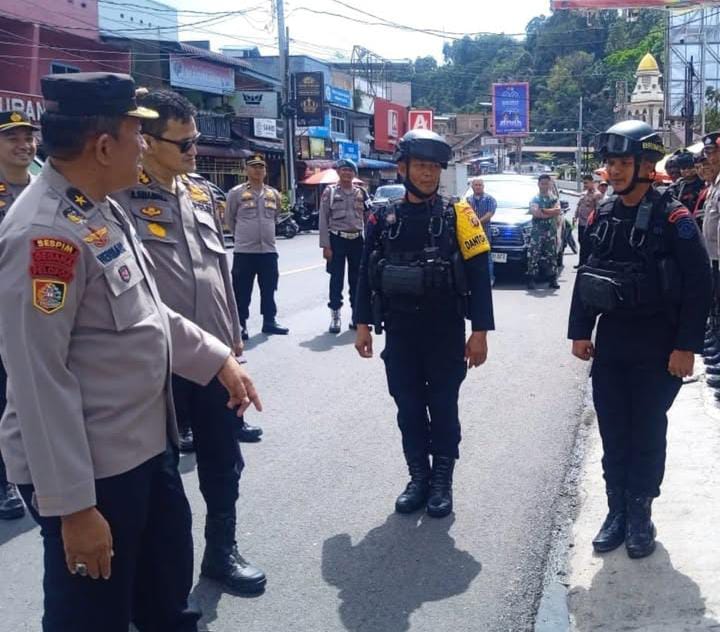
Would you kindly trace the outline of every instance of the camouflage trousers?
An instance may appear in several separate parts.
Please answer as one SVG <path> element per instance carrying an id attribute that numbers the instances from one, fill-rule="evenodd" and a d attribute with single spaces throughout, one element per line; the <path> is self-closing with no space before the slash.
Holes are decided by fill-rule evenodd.
<path id="1" fill-rule="evenodd" d="M 555 229 L 549 230 L 543 230 L 533 226 L 531 233 L 528 255 L 528 260 L 527 273 L 529 278 L 535 278 L 543 271 L 550 276 L 557 276 L 557 255 L 556 236 Z"/>

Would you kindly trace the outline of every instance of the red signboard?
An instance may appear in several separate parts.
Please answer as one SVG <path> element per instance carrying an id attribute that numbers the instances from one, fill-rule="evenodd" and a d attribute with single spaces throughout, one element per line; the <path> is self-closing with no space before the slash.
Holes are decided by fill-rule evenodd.
<path id="1" fill-rule="evenodd" d="M 0 111 L 8 111 L 12 110 L 21 111 L 25 113 L 32 122 L 39 123 L 41 115 L 44 111 L 43 100 L 42 96 L 0 90 Z"/>
<path id="2" fill-rule="evenodd" d="M 376 151 L 381 151 L 390 152 L 394 151 L 398 140 L 404 135 L 407 130 L 407 111 L 404 106 L 376 97 L 374 101 L 374 146 Z"/>
<path id="3" fill-rule="evenodd" d="M 420 129 L 433 130 L 433 110 L 411 110 L 408 114 L 408 129 L 411 130 Z"/>
<path id="4" fill-rule="evenodd" d="M 708 4 L 707 0 L 551 0 L 551 7 L 552 11 L 567 9 L 604 10 L 605 9 L 630 9 L 653 8 L 680 8 L 704 4 Z"/>

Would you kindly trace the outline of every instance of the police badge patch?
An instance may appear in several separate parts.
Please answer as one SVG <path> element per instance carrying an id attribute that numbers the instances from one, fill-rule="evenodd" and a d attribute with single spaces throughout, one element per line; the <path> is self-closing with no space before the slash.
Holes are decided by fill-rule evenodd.
<path id="1" fill-rule="evenodd" d="M 120 277 L 125 283 L 129 283 L 131 279 L 131 271 L 127 265 L 123 265 L 118 268 L 118 273 Z"/>
<path id="2" fill-rule="evenodd" d="M 33 306 L 42 312 L 49 315 L 58 311 L 64 306 L 66 294 L 67 286 L 65 282 L 42 279 L 33 279 Z"/>

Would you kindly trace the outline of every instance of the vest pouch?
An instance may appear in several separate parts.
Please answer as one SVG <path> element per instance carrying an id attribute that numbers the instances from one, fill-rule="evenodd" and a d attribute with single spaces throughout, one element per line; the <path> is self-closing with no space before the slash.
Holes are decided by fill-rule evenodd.
<path id="1" fill-rule="evenodd" d="M 579 272 L 579 293 L 581 301 L 587 308 L 599 313 L 611 313 L 627 307 L 633 307 L 635 302 L 634 284 L 630 279 L 612 271 L 583 266 Z"/>
<path id="2" fill-rule="evenodd" d="M 382 267 L 381 274 L 381 290 L 384 295 L 391 296 L 412 296 L 419 297 L 425 295 L 425 284 L 424 280 L 425 276 L 423 266 L 415 265 L 398 265 L 387 263 Z"/>

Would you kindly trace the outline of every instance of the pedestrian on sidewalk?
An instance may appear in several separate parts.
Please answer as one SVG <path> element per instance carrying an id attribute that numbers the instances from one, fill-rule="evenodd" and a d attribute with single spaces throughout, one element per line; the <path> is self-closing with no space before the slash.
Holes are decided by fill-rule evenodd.
<path id="1" fill-rule="evenodd" d="M 592 175 L 585 175 L 583 178 L 583 184 L 584 190 L 583 194 L 579 199 L 576 207 L 575 218 L 578 230 L 579 254 L 579 262 L 575 267 L 576 269 L 585 264 L 589 253 L 589 249 L 586 237 L 586 231 L 589 219 L 592 213 L 595 212 L 603 195 L 596 190 L 594 181 Z"/>
<path id="2" fill-rule="evenodd" d="M 31 122 L 24 113 L 15 111 L 0 112 L 0 222 L 2 222 L 17 198 L 33 179 L 28 170 L 36 154 L 37 143 L 34 134 L 39 128 Z M 20 518 L 25 515 L 25 508 L 16 486 L 8 481 L 4 462 L 0 453 L 0 519 L 6 520 Z M 7 376 L 4 365 L 0 359 L 0 417 L 4 411 L 6 406 Z"/>
<path id="3" fill-rule="evenodd" d="M 472 207 L 479 219 L 489 243 L 492 244 L 491 228 L 490 224 L 497 208 L 497 203 L 494 197 L 486 193 L 484 179 L 477 177 L 471 180 L 472 194 L 468 195 L 466 200 Z M 491 253 L 488 260 L 491 285 L 495 284 L 494 266 Z"/>
<path id="4" fill-rule="evenodd" d="M 248 181 L 230 190 L 227 197 L 226 218 L 228 227 L 234 236 L 234 258 L 232 271 L 234 288 L 241 324 L 243 341 L 248 339 L 247 322 L 255 277 L 257 276 L 261 300 L 260 310 L 263 317 L 262 333 L 273 335 L 287 335 L 290 330 L 276 321 L 277 308 L 274 296 L 278 288 L 279 274 L 275 229 L 282 202 L 280 193 L 265 183 L 266 175 L 266 163 L 263 155 L 257 154 L 246 160 L 246 166 Z"/>
<path id="5" fill-rule="evenodd" d="M 602 461 L 609 511 L 592 545 L 598 553 L 613 550 L 624 542 L 630 558 L 646 557 L 654 551 L 656 531 L 651 519 L 651 504 L 659 494 L 665 466 L 667 414 L 685 378 L 693 373 L 694 354 L 703 350 L 705 324 L 710 304 L 711 279 L 709 261 L 699 230 L 689 211 L 666 192 L 662 193 L 651 186 L 656 162 L 665 154 L 661 136 L 643 121 L 628 121 L 616 124 L 595 139 L 598 156 L 607 163 L 609 178 L 616 194 L 601 205 L 589 227 L 591 248 L 587 266 L 577 275 L 569 320 L 568 337 L 573 341 L 572 354 L 585 361 L 593 359 L 592 374 L 593 397 L 604 452 Z M 596 344 L 590 339 L 597 323 Z"/>
<path id="6" fill-rule="evenodd" d="M 557 223 L 562 214 L 562 210 L 559 200 L 551 191 L 552 180 L 549 174 L 541 174 L 538 179 L 539 192 L 530 202 L 530 212 L 533 216 L 528 254 L 527 271 L 527 286 L 529 290 L 534 290 L 539 276 L 542 270 L 548 277 L 548 286 L 552 289 L 560 289 L 557 280 L 558 275 L 557 238 Z"/>
<path id="7" fill-rule="evenodd" d="M 172 396 L 171 371 L 204 385 L 217 377 L 229 393 L 229 403 L 241 414 L 251 402 L 262 408 L 250 378 L 225 344 L 163 304 L 152 274 L 154 266 L 121 207 L 107 196 L 136 182 L 144 143 L 138 119 L 158 117 L 155 111 L 138 107 L 131 76 L 99 72 L 48 75 L 41 82 L 46 108 L 41 120 L 43 146 L 49 157 L 39 177 L 32 181 L 0 228 L 0 331 L 0 349 L 7 368 L 10 397 L 0 428 L 0 443 L 10 479 L 17 484 L 33 518 L 39 525 L 44 548 L 44 632 L 127 632 L 131 620 L 140 631 L 196 632 L 200 613 L 187 605 L 193 581 L 193 552 L 190 509 L 178 470 L 178 436 Z"/>
<path id="8" fill-rule="evenodd" d="M 155 277 L 162 300 L 169 307 L 215 336 L 240 356 L 243 349 L 239 320 L 217 207 L 208 182 L 199 176 L 186 176 L 196 170 L 197 141 L 199 136 L 195 121 L 196 110 L 185 97 L 169 90 L 154 90 L 138 99 L 140 105 L 158 112 L 159 118 L 143 122 L 142 129 L 147 147 L 143 155 L 143 170 L 137 185 L 114 194 L 114 199 L 125 208 L 154 263 Z M 236 505 L 239 495 L 239 483 L 244 462 L 236 437 L 237 417 L 227 406 L 223 387 L 216 378 L 203 387 L 177 375 L 173 375 L 173 389 L 179 428 L 191 428 L 201 492 L 206 505 L 205 532 L 206 544 L 200 574 L 220 581 L 229 590 L 240 593 L 262 592 L 266 582 L 265 574 L 243 559 L 236 548 Z"/>
<path id="9" fill-rule="evenodd" d="M 358 174 L 357 165 L 351 159 L 340 159 L 335 166 L 339 179 L 339 183 L 327 186 L 321 197 L 319 212 L 319 244 L 326 262 L 326 269 L 330 276 L 329 285 L 329 308 L 332 314 L 328 333 L 339 334 L 342 328 L 340 313 L 343 303 L 343 292 L 346 264 L 347 269 L 349 302 L 354 314 L 356 288 L 364 241 L 363 236 L 364 220 L 368 202 L 368 193 L 354 182 Z M 356 329 L 354 315 L 350 323 L 350 329 Z"/>

